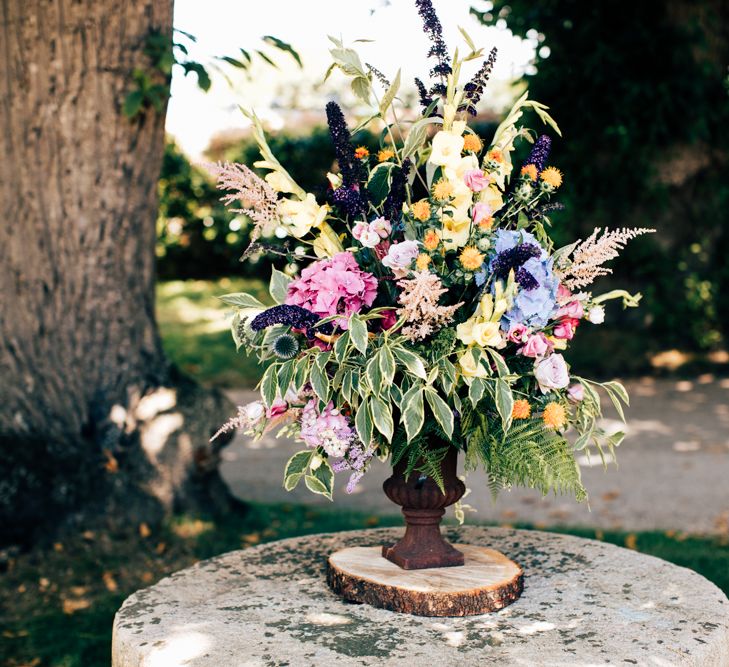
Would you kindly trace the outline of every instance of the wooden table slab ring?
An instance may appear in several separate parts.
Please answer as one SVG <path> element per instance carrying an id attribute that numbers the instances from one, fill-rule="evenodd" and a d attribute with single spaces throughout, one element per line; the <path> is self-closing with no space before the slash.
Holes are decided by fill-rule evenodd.
<path id="1" fill-rule="evenodd" d="M 457 544 L 458 549 L 465 554 L 464 566 L 405 570 L 381 556 L 381 547 L 350 547 L 335 552 L 328 558 L 327 581 L 333 591 L 349 601 L 367 604 L 392 611 L 423 616 L 439 617 L 476 615 L 500 610 L 518 599 L 523 589 L 523 569 L 500 552 L 489 548 L 466 544 Z"/>

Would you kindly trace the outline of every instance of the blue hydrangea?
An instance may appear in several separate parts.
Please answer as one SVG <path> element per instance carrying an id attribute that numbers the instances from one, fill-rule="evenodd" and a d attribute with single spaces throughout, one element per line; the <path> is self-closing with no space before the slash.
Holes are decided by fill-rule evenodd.
<path id="1" fill-rule="evenodd" d="M 515 324 L 522 324 L 526 326 L 539 328 L 545 326 L 556 309 L 556 304 L 559 281 L 553 270 L 552 261 L 542 247 L 539 257 L 531 257 L 520 266 L 534 279 L 535 286 L 530 289 L 520 288 L 514 300 L 513 307 L 503 316 L 502 327 L 507 330 Z M 541 247 L 533 235 L 525 231 L 497 230 L 494 246 L 495 254 L 492 264 L 498 254 L 511 249 L 520 244 L 532 244 Z"/>

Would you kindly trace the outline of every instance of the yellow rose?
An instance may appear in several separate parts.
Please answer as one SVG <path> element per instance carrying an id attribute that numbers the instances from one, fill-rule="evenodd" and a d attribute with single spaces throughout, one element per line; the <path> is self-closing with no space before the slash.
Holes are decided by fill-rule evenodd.
<path id="1" fill-rule="evenodd" d="M 309 232 L 312 228 L 321 226 L 327 216 L 328 210 L 328 206 L 319 206 L 313 194 L 308 193 L 304 201 L 289 199 L 283 200 L 279 205 L 279 210 L 282 216 L 283 223 L 287 230 L 295 237 L 300 238 Z"/>
<path id="2" fill-rule="evenodd" d="M 488 373 L 484 367 L 482 366 L 480 362 L 475 361 L 471 350 L 467 350 L 459 359 L 459 365 L 463 376 L 469 378 L 483 378 L 488 377 Z"/>
<path id="3" fill-rule="evenodd" d="M 313 243 L 313 248 L 316 255 L 321 258 L 332 257 L 339 252 L 344 250 L 341 241 L 333 229 L 324 221 L 320 226 L 321 233 Z"/>
<path id="4" fill-rule="evenodd" d="M 472 330 L 474 342 L 481 347 L 486 347 L 501 348 L 505 346 L 505 342 L 500 332 L 500 323 L 491 321 L 489 322 L 478 323 L 474 325 Z"/>
<path id="5" fill-rule="evenodd" d="M 429 161 L 432 165 L 456 168 L 459 164 L 464 143 L 463 137 L 447 131 L 439 131 L 432 140 L 432 150 Z"/>

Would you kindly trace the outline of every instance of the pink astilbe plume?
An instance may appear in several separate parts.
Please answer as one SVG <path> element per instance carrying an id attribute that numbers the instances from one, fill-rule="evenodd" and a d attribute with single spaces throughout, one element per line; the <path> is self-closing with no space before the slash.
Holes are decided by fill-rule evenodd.
<path id="1" fill-rule="evenodd" d="M 280 218 L 278 211 L 277 193 L 268 183 L 259 177 L 245 165 L 237 163 L 207 163 L 207 168 L 217 177 L 217 189 L 229 191 L 220 199 L 229 207 L 239 201 L 243 208 L 231 208 L 232 211 L 246 214 L 254 223 L 254 228 L 251 234 L 251 242 L 259 238 L 262 232 L 268 230 L 278 222 Z"/>
<path id="2" fill-rule="evenodd" d="M 612 269 L 602 266 L 607 262 L 617 257 L 628 241 L 643 234 L 656 232 L 654 229 L 642 228 L 623 228 L 610 231 L 605 229 L 600 236 L 601 228 L 596 228 L 588 238 L 577 245 L 572 252 L 571 264 L 559 272 L 560 279 L 563 285 L 571 290 L 589 285 L 598 277 L 611 273 Z"/>
<path id="3" fill-rule="evenodd" d="M 443 306 L 438 303 L 440 296 L 449 290 L 443 287 L 439 277 L 427 270 L 414 272 L 412 278 L 399 280 L 398 284 L 403 290 L 398 299 L 402 307 L 397 311 L 399 316 L 404 318 L 406 323 L 402 330 L 402 334 L 411 341 L 422 340 L 451 322 L 454 313 L 463 303 L 450 306 Z"/>

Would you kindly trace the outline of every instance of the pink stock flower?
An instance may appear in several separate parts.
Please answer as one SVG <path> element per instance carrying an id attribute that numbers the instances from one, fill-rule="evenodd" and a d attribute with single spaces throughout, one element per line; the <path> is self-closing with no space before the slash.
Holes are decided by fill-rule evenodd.
<path id="1" fill-rule="evenodd" d="M 481 169 L 473 169 L 465 172 L 463 179 L 468 188 L 474 192 L 479 192 L 488 186 L 491 180 Z"/>
<path id="2" fill-rule="evenodd" d="M 390 329 L 396 323 L 397 319 L 397 314 L 396 310 L 387 310 L 382 313 L 383 317 L 380 321 L 381 328 L 384 330 Z"/>
<path id="3" fill-rule="evenodd" d="M 301 306 L 319 315 L 323 318 L 339 314 L 343 315 L 336 322 L 340 328 L 346 329 L 348 325 L 347 318 L 352 314 L 372 305 L 376 297 L 378 284 L 375 276 L 360 269 L 353 255 L 349 252 L 339 252 L 333 258 L 316 261 L 302 270 L 300 278 L 291 282 L 288 287 L 286 304 Z"/>
<path id="4" fill-rule="evenodd" d="M 509 331 L 507 335 L 507 339 L 511 342 L 518 343 L 525 343 L 528 338 L 528 329 L 525 325 L 521 324 L 514 324 Z"/>
<path id="5" fill-rule="evenodd" d="M 528 337 L 526 344 L 519 350 L 519 353 L 528 357 L 537 358 L 544 357 L 552 349 L 552 345 L 545 335 L 541 331 Z"/>
<path id="6" fill-rule="evenodd" d="M 558 322 L 554 329 L 554 334 L 555 338 L 567 340 L 571 340 L 574 336 L 577 327 L 579 323 L 579 320 L 575 318 L 564 318 Z"/>
<path id="7" fill-rule="evenodd" d="M 484 202 L 478 202 L 473 206 L 472 213 L 472 217 L 474 224 L 478 225 L 492 217 L 493 212 L 492 208 L 488 203 Z"/>
<path id="8" fill-rule="evenodd" d="M 584 388 L 582 384 L 573 384 L 568 388 L 567 393 L 570 399 L 575 402 L 581 402 L 584 398 Z"/>
<path id="9" fill-rule="evenodd" d="M 559 303 L 563 303 L 567 301 L 571 297 L 572 293 L 567 287 L 562 284 L 560 284 L 558 288 L 557 295 L 557 299 Z"/>
<path id="10" fill-rule="evenodd" d="M 285 413 L 288 409 L 288 403 L 284 400 L 280 398 L 276 398 L 271 405 L 266 411 L 266 416 L 269 420 Z"/>

